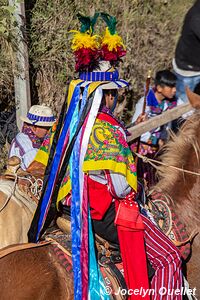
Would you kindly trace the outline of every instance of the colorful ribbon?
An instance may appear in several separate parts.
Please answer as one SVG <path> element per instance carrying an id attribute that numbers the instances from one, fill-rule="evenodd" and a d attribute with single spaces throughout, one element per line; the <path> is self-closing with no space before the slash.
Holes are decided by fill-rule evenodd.
<path id="1" fill-rule="evenodd" d="M 64 122 L 63 128 L 56 148 L 55 155 L 53 159 L 52 166 L 49 177 L 49 179 L 43 199 L 41 199 L 40 214 L 37 231 L 36 240 L 37 241 L 39 240 L 40 234 L 41 231 L 45 222 L 51 201 L 51 197 L 54 190 L 56 180 L 62 158 L 62 154 L 64 150 L 62 145 L 66 145 L 65 140 L 67 138 L 67 134 L 72 117 L 75 109 L 79 100 L 80 88 L 81 83 L 78 83 L 75 88 L 72 97 Z"/>

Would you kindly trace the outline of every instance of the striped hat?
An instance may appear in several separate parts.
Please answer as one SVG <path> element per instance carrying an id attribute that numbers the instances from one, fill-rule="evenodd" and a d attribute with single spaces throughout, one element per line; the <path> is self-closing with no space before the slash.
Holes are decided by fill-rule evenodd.
<path id="1" fill-rule="evenodd" d="M 29 110 L 26 117 L 22 116 L 20 117 L 22 121 L 33 125 L 45 127 L 49 127 L 53 125 L 55 121 L 55 118 L 51 109 L 51 108 L 42 104 L 43 105 L 33 105 Z"/>
<path id="2" fill-rule="evenodd" d="M 98 68 L 91 72 L 83 72 L 79 74 L 79 78 L 84 81 L 81 85 L 81 87 L 85 87 L 87 85 L 92 82 L 97 82 L 102 81 L 102 86 L 101 84 L 102 89 L 116 89 L 123 88 L 129 85 L 129 83 L 123 79 L 119 79 L 119 73 L 117 69 L 111 66 L 109 61 L 100 61 L 99 64 Z"/>

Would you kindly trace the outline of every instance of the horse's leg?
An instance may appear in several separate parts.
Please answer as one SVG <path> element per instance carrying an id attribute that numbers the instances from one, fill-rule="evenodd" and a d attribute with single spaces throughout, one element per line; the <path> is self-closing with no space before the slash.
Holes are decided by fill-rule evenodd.
<path id="1" fill-rule="evenodd" d="M 73 287 L 72 274 L 67 273 L 58 261 L 54 253 L 51 249 L 51 245 L 43 247 L 18 251 L 10 254 L 0 259 L 0 274 L 3 274 L 0 281 L 0 290 L 1 300 L 23 300 L 27 299 L 32 300 L 62 300 L 64 299 L 69 300 L 73 299 Z"/>

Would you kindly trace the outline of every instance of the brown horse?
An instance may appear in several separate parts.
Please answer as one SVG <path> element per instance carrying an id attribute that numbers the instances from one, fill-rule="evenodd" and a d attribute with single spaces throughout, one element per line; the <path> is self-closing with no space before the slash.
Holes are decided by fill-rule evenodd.
<path id="1" fill-rule="evenodd" d="M 200 111 L 196 111 L 185 123 L 177 136 L 173 136 L 170 142 L 165 147 L 165 152 L 162 156 L 162 162 L 169 166 L 160 166 L 158 173 L 160 179 L 159 183 L 154 188 L 154 189 L 163 193 L 172 200 L 172 205 L 180 219 L 186 225 L 188 233 L 192 232 L 195 228 L 200 232 L 200 219 L 199 215 L 200 211 L 200 129 Z M 200 296 L 200 282 L 199 278 L 200 266 L 200 235 L 198 235 L 193 239 L 191 257 L 187 265 L 187 277 L 191 287 L 196 288 L 199 296 Z M 177 167 L 177 169 L 169 167 L 171 166 Z M 188 170 L 195 173 L 188 173 L 187 170 Z"/>
<path id="2" fill-rule="evenodd" d="M 53 249 L 51 245 L 47 245 L 36 248 L 30 248 L 15 252 L 5 256 L 0 261 L 0 272 L 1 276 L 0 285 L 0 300 L 24 300 L 26 299 L 31 300 L 64 300 L 62 299 L 73 300 L 73 287 L 72 274 L 67 273 L 64 267 L 60 263 L 57 257 L 54 253 Z M 12 250 L 13 246 L 7 248 Z"/>

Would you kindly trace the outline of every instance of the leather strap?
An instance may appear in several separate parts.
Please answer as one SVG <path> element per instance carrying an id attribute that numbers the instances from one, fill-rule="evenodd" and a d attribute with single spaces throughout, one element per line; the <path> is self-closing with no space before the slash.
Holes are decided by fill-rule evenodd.
<path id="1" fill-rule="evenodd" d="M 123 290 L 128 290 L 124 277 L 120 271 L 113 262 L 110 261 L 107 265 L 107 266 L 110 270 L 110 271 L 112 274 L 117 279 L 120 286 Z"/>

